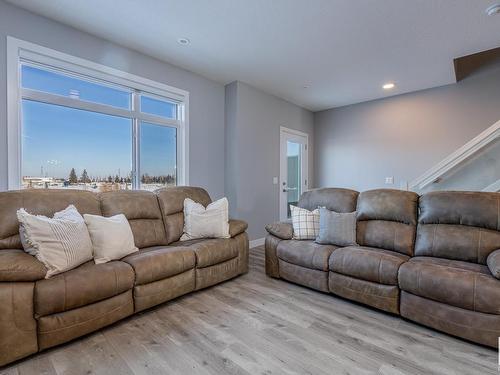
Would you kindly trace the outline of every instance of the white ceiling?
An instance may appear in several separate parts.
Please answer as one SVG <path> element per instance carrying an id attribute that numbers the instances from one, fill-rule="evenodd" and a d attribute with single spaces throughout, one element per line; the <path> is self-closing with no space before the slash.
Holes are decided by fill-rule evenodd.
<path id="1" fill-rule="evenodd" d="M 452 58 L 500 46 L 500 15 L 487 17 L 484 10 L 496 0 L 209 0 L 9 0 L 11 3 L 82 30 L 201 74 L 224 84 L 237 79 L 312 110 L 320 110 L 443 85 L 455 82 Z M 394 80 L 397 88 L 388 92 L 381 88 L 382 84 Z M 178 37 L 187 37 L 192 41 L 188 47 L 177 43 Z"/>

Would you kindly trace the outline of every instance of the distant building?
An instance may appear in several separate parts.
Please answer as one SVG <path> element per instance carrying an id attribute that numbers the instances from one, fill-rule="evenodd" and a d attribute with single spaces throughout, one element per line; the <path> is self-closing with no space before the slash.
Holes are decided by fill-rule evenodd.
<path id="1" fill-rule="evenodd" d="M 63 184 L 64 180 L 60 179 L 57 179 L 53 177 L 46 177 L 28 176 L 24 176 L 22 179 L 22 184 L 23 188 L 48 188 L 51 186 L 58 186 Z"/>

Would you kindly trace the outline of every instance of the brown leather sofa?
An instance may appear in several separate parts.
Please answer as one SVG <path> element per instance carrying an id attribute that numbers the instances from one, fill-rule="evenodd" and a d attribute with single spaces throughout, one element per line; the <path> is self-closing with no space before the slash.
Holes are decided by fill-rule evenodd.
<path id="1" fill-rule="evenodd" d="M 222 282 L 248 271 L 248 237 L 246 233 L 247 223 L 237 220 L 230 220 L 230 239 L 208 239 L 179 242 L 183 229 L 183 200 L 188 197 L 205 205 L 209 204 L 211 200 L 207 192 L 201 188 L 187 187 L 172 187 L 158 190 L 154 193 L 142 191 L 120 191 L 95 194 L 91 192 L 70 190 L 29 190 L 0 192 L 0 366 L 39 351 L 68 341 L 99 329 L 137 312 L 167 301 L 184 294 Z M 55 212 L 63 209 L 73 203 L 81 213 L 97 214 L 107 216 L 123 213 L 129 221 L 134 235 L 136 246 L 141 250 L 118 261 L 97 265 L 90 261 L 77 268 L 48 279 L 44 278 L 46 270 L 42 263 L 23 251 L 19 236 L 16 212 L 21 207 L 33 213 L 51 216 Z"/>
<path id="2" fill-rule="evenodd" d="M 316 244 L 312 241 L 292 240 L 293 231 L 290 223 L 275 223 L 266 227 L 269 233 L 265 241 L 266 261 L 266 273 L 272 277 L 281 278 L 325 292 L 329 292 L 406 318 L 441 331 L 485 345 L 497 347 L 500 328 L 500 193 L 468 192 L 434 192 L 419 196 L 412 192 L 382 189 L 358 193 L 352 190 L 328 188 L 309 191 L 303 194 L 298 204 L 302 208 L 313 209 L 323 205 L 338 212 L 357 212 L 357 246 L 339 248 L 335 246 Z"/>

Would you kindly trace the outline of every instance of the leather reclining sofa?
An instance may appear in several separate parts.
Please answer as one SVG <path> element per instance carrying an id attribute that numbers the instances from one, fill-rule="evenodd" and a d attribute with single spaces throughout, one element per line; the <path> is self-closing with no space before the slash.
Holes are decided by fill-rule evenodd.
<path id="1" fill-rule="evenodd" d="M 87 191 L 65 190 L 29 190 L 0 192 L 0 366 L 21 358 L 92 332 L 126 317 L 184 294 L 222 282 L 248 271 L 248 237 L 246 233 L 247 223 L 237 220 L 230 220 L 230 239 L 206 239 L 179 242 L 183 229 L 183 201 L 188 197 L 207 206 L 211 200 L 207 192 L 201 188 L 185 187 L 172 187 L 158 190 L 154 193 L 143 191 L 119 191 L 97 194 Z M 51 216 L 56 212 L 65 208 L 70 204 L 74 204 L 81 214 L 87 213 L 108 216 L 123 213 L 129 221 L 139 251 L 120 260 L 98 265 L 91 261 L 64 273 L 45 279 L 46 269 L 36 258 L 24 252 L 19 237 L 16 211 L 23 206 L 28 212 Z"/>
<path id="2" fill-rule="evenodd" d="M 330 293 L 371 306 L 453 335 L 488 346 L 497 347 L 500 328 L 500 193 L 472 192 L 434 192 L 419 196 L 412 192 L 382 189 L 359 193 L 351 190 L 331 188 L 308 191 L 301 196 L 298 206 L 311 210 L 321 206 L 339 212 L 357 212 L 357 245 L 341 248 L 331 245 L 319 245 L 313 241 L 292 239 L 293 230 L 290 223 L 277 223 L 266 226 L 268 233 L 265 243 L 266 272 L 268 276 L 280 278 L 324 292 Z"/>

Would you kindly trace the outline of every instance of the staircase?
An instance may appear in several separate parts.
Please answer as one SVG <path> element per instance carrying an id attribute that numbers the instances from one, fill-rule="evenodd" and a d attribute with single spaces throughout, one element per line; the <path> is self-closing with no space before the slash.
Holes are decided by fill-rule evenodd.
<path id="1" fill-rule="evenodd" d="M 481 191 L 490 192 L 500 192 L 500 179 L 498 179 L 498 180 L 488 186 Z"/>
<path id="2" fill-rule="evenodd" d="M 409 184 L 409 189 L 421 193 L 425 193 L 430 191 L 447 190 L 463 190 L 500 192 L 500 121 L 498 121 L 473 139 L 447 157 Z"/>

